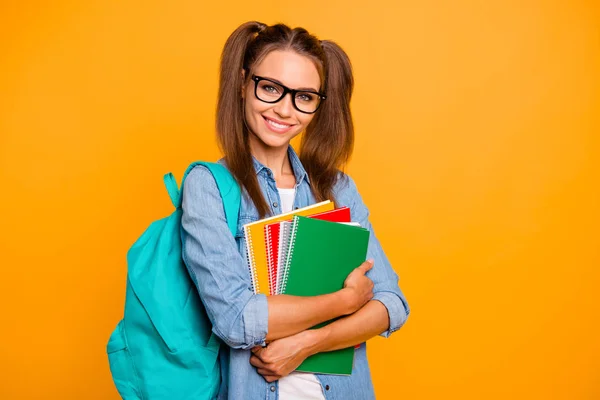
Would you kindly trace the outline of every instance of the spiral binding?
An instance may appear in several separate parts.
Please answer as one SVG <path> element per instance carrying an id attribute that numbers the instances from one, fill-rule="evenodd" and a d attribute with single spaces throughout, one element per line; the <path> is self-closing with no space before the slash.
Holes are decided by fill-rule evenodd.
<path id="1" fill-rule="evenodd" d="M 269 293 L 274 295 L 274 284 L 275 278 L 273 272 L 274 272 L 272 267 L 273 265 L 272 237 L 272 236 L 270 227 L 265 227 L 264 232 L 267 251 L 267 260 L 269 280 Z"/>
<path id="2" fill-rule="evenodd" d="M 244 227 L 244 231 L 246 239 L 246 252 L 249 271 L 253 287 L 254 294 L 259 294 L 259 286 L 254 255 L 253 250 L 251 233 L 250 229 Z"/>
<path id="3" fill-rule="evenodd" d="M 292 223 L 285 221 L 280 224 L 279 238 L 278 263 L 276 283 L 276 294 L 282 294 L 281 289 L 281 285 L 283 273 L 285 266 L 284 264 L 287 253 L 289 240 L 289 228 Z"/>
<path id="4" fill-rule="evenodd" d="M 295 243 L 295 238 L 298 227 L 299 217 L 294 217 L 291 229 L 291 232 L 289 236 L 289 241 L 285 268 L 284 269 L 284 273 L 282 278 L 281 289 L 281 293 L 285 294 L 289 273 L 291 262 L 293 255 Z"/>

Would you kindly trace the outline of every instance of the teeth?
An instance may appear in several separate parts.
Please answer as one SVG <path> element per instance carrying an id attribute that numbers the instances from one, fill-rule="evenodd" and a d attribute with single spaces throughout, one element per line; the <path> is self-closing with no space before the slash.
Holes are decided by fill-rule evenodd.
<path id="1" fill-rule="evenodd" d="M 285 128 L 287 128 L 291 125 L 287 125 L 279 124 L 271 120 L 267 120 L 268 123 L 277 128 L 283 129 Z"/>

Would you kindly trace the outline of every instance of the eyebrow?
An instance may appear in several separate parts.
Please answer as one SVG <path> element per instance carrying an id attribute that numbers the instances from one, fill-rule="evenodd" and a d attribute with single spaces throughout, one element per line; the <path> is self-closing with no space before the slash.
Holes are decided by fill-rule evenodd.
<path id="1" fill-rule="evenodd" d="M 313 88 L 305 87 L 301 87 L 303 88 L 298 88 L 293 90 L 300 91 L 307 91 L 314 92 L 318 93 L 319 91 Z M 285 86 L 287 87 L 288 86 L 282 83 L 282 82 L 278 80 L 267 76 L 263 76 L 263 77 L 272 81 L 280 85 Z"/>

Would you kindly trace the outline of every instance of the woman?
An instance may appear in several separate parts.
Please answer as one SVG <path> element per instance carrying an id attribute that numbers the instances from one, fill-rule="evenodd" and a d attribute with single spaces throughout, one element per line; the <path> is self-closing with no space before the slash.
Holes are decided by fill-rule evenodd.
<path id="1" fill-rule="evenodd" d="M 403 325 L 410 311 L 398 284 L 398 279 L 385 256 L 368 220 L 368 212 L 352 180 L 340 170 L 349 158 L 353 147 L 353 124 L 349 106 L 353 85 L 351 66 L 347 56 L 341 48 L 331 41 L 320 41 L 301 28 L 291 29 L 284 25 L 267 26 L 257 22 L 249 22 L 240 26 L 227 40 L 222 54 L 217 115 L 217 137 L 225 156 L 220 162 L 228 168 L 242 188 L 243 195 L 236 238 L 232 237 L 228 229 L 218 188 L 209 171 L 203 166 L 195 167 L 187 177 L 183 195 L 182 239 L 184 259 L 195 281 L 215 332 L 227 345 L 220 355 L 223 378 L 218 398 L 241 399 L 368 399 L 374 397 L 364 341 L 376 335 L 388 336 Z M 368 253 L 369 260 L 349 275 L 342 290 L 325 296 L 305 297 L 253 294 L 245 254 L 246 248 L 242 227 L 246 223 L 332 198 L 338 207 L 351 207 L 352 219 L 371 231 Z M 358 345 L 352 376 L 318 375 L 292 372 L 307 357 L 315 353 Z M 303 132 L 300 157 L 290 145 L 290 140 Z M 320 329 L 308 330 L 314 325 L 340 316 L 344 317 Z"/>

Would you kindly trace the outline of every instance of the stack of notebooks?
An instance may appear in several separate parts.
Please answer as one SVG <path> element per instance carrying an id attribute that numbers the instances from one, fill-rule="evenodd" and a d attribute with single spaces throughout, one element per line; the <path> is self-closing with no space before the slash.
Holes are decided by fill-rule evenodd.
<path id="1" fill-rule="evenodd" d="M 247 243 L 248 262 L 254 293 L 269 295 L 286 294 L 300 296 L 314 296 L 336 292 L 341 289 L 348 274 L 365 261 L 368 247 L 369 231 L 351 222 L 350 211 L 347 207 L 335 209 L 332 202 L 326 201 L 307 207 L 244 225 L 244 231 Z M 349 348 L 317 354 L 308 358 L 298 367 L 297 371 L 327 374 L 351 375 L 354 356 L 354 348 Z M 333 321 L 329 321 L 313 328 L 324 326 Z"/>

